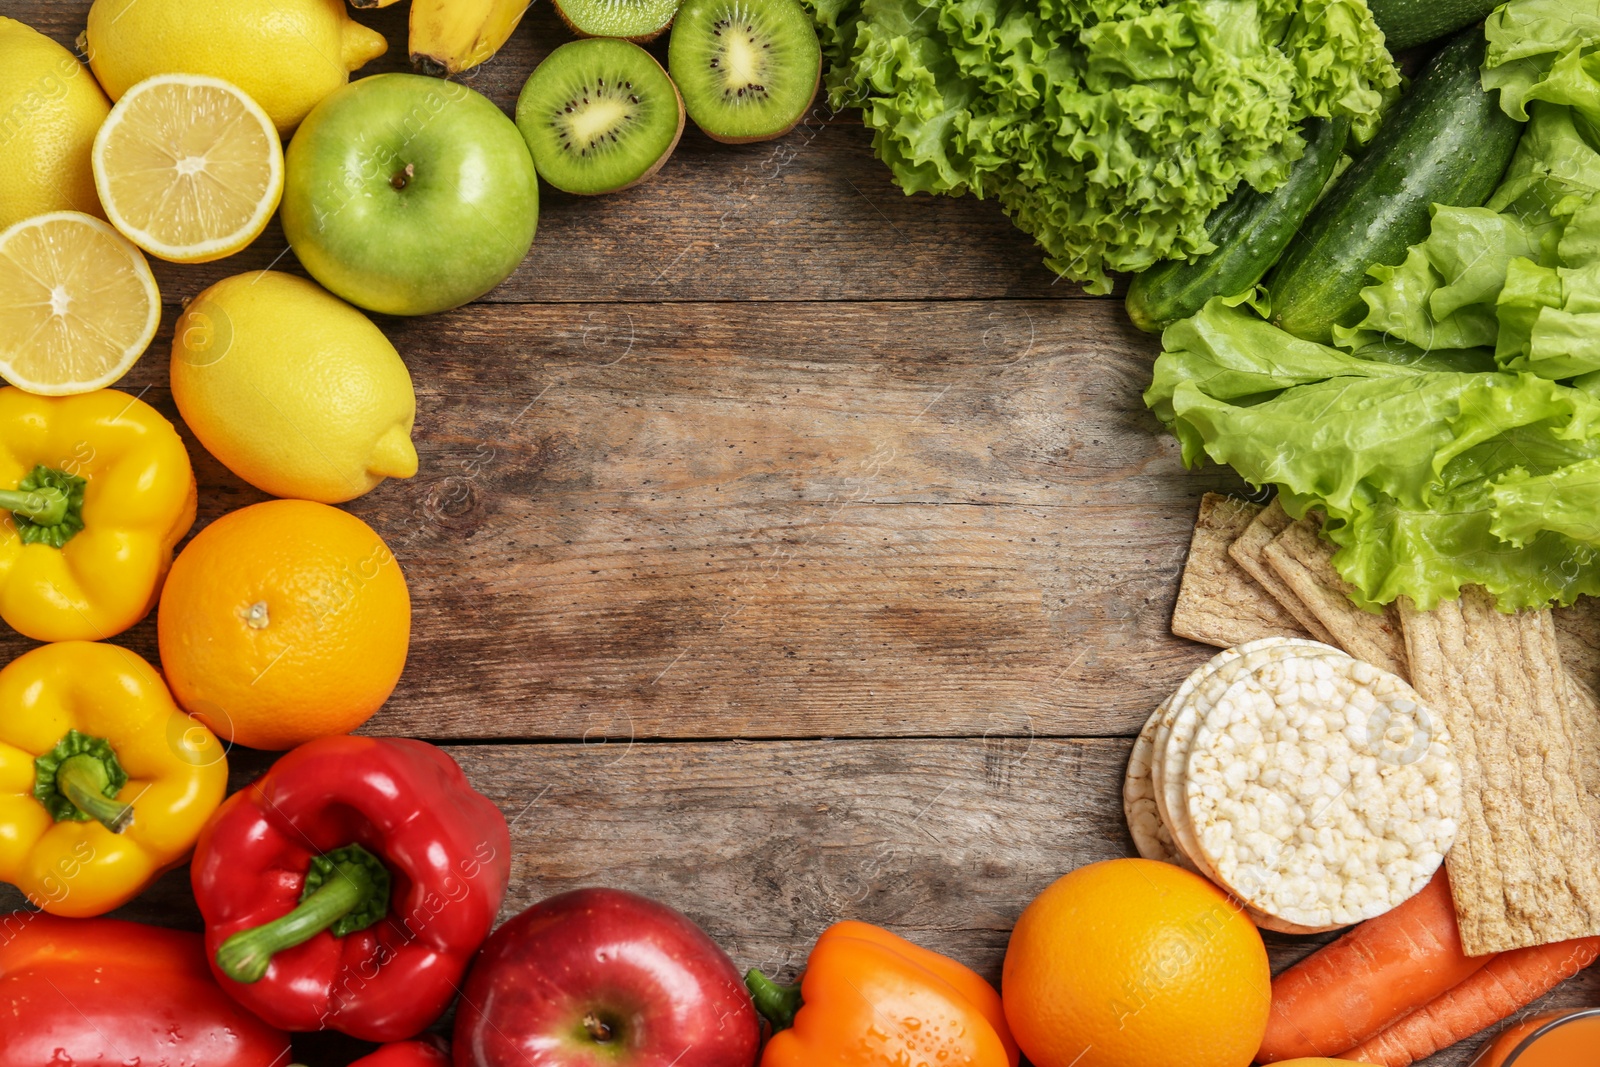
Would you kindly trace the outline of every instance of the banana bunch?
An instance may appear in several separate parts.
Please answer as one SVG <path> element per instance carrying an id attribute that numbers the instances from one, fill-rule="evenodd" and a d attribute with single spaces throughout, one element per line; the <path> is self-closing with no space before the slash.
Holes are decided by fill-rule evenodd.
<path id="1" fill-rule="evenodd" d="M 409 22 L 409 50 L 413 67 L 421 73 L 439 76 L 454 74 L 470 69 L 489 59 L 502 47 L 523 17 L 531 0 L 412 0 Z M 368 0 L 375 6 L 384 6 L 396 0 Z"/>

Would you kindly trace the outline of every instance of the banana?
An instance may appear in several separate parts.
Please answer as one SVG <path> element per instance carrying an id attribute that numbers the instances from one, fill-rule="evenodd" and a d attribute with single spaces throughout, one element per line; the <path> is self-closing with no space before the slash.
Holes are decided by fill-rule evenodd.
<path id="1" fill-rule="evenodd" d="M 359 10 L 369 10 L 387 7 L 399 1 L 397 0 L 349 0 L 350 6 Z"/>
<path id="2" fill-rule="evenodd" d="M 409 18 L 409 49 L 413 67 L 422 73 L 440 76 L 459 73 L 472 68 L 492 57 L 504 44 L 521 20 L 531 0 L 413 0 Z"/>

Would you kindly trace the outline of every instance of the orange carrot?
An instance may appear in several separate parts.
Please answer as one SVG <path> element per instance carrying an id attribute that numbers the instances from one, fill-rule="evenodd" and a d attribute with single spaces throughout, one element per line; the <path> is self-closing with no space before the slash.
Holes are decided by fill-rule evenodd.
<path id="1" fill-rule="evenodd" d="M 1340 1055 L 1340 1059 L 1355 1060 L 1388 1067 L 1404 1067 L 1475 1034 L 1512 1015 L 1594 961 L 1600 953 L 1600 937 L 1589 937 L 1542 946 L 1508 951 L 1495 956 L 1487 966 L 1429 1004 L 1412 1013 L 1363 1044 Z"/>
<path id="2" fill-rule="evenodd" d="M 1332 1056 L 1356 1046 L 1422 1006 L 1484 967 L 1492 957 L 1467 957 L 1462 953 L 1449 883 L 1442 867 L 1422 892 L 1388 912 L 1362 924 L 1279 975 L 1273 982 L 1271 1015 L 1258 1058 L 1263 1064 L 1301 1057 Z"/>

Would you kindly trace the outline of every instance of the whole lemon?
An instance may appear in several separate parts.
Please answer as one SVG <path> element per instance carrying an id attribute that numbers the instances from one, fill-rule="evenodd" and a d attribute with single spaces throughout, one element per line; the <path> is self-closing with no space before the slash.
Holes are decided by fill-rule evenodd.
<path id="1" fill-rule="evenodd" d="M 1248 1067 L 1265 1033 L 1271 999 L 1269 962 L 1260 934 L 1234 901 L 1207 880 L 1173 865 L 1141 859 L 1119 859 L 1088 865 L 1059 878 L 1024 910 L 1011 937 L 1003 966 L 1002 995 L 1006 1018 L 1023 1053 L 1039 1067 Z"/>
<path id="2" fill-rule="evenodd" d="M 111 106 L 94 78 L 69 50 L 17 20 L 0 16 L 0 231 L 28 217 L 69 209 L 104 217 L 95 187 L 91 163 L 92 143 Z"/>
<path id="3" fill-rule="evenodd" d="M 342 0 L 96 0 L 89 12 L 86 36 L 89 61 L 101 85 L 114 101 L 139 81 L 154 75 L 180 73 L 216 76 L 238 86 L 267 112 L 285 138 L 321 99 L 348 82 L 348 74 L 386 52 L 384 36 L 351 20 Z"/>
<path id="4" fill-rule="evenodd" d="M 263 270 L 224 279 L 195 297 L 176 323 L 170 369 L 173 394 L 182 417 L 204 447 L 238 476 L 272 495 L 336 504 L 363 495 L 387 477 L 411 477 L 419 464 L 410 436 L 415 416 L 415 396 L 407 368 L 382 332 L 363 314 L 306 279 Z"/>

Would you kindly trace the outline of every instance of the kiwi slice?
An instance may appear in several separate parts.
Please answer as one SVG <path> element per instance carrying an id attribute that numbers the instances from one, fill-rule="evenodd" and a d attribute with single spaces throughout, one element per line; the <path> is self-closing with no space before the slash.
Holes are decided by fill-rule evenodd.
<path id="1" fill-rule="evenodd" d="M 594 38 L 567 43 L 554 50 L 533 72 L 522 89 L 516 107 L 516 122 L 529 146 L 538 174 L 550 185 L 570 193 L 592 195 L 624 189 L 651 175 L 667 160 L 678 141 L 685 123 L 683 101 L 665 70 L 644 48 L 620 39 Z"/>
<path id="2" fill-rule="evenodd" d="M 690 118 L 712 139 L 729 143 L 760 141 L 782 136 L 794 127 L 808 110 L 820 83 L 821 51 L 811 18 L 797 0 L 686 0 L 678 12 L 667 51 L 671 76 L 682 92 Z"/>
<path id="3" fill-rule="evenodd" d="M 656 38 L 671 24 L 679 6 L 680 0 L 556 0 L 555 5 L 560 16 L 575 33 L 588 37 L 610 37 L 642 42 Z"/>

